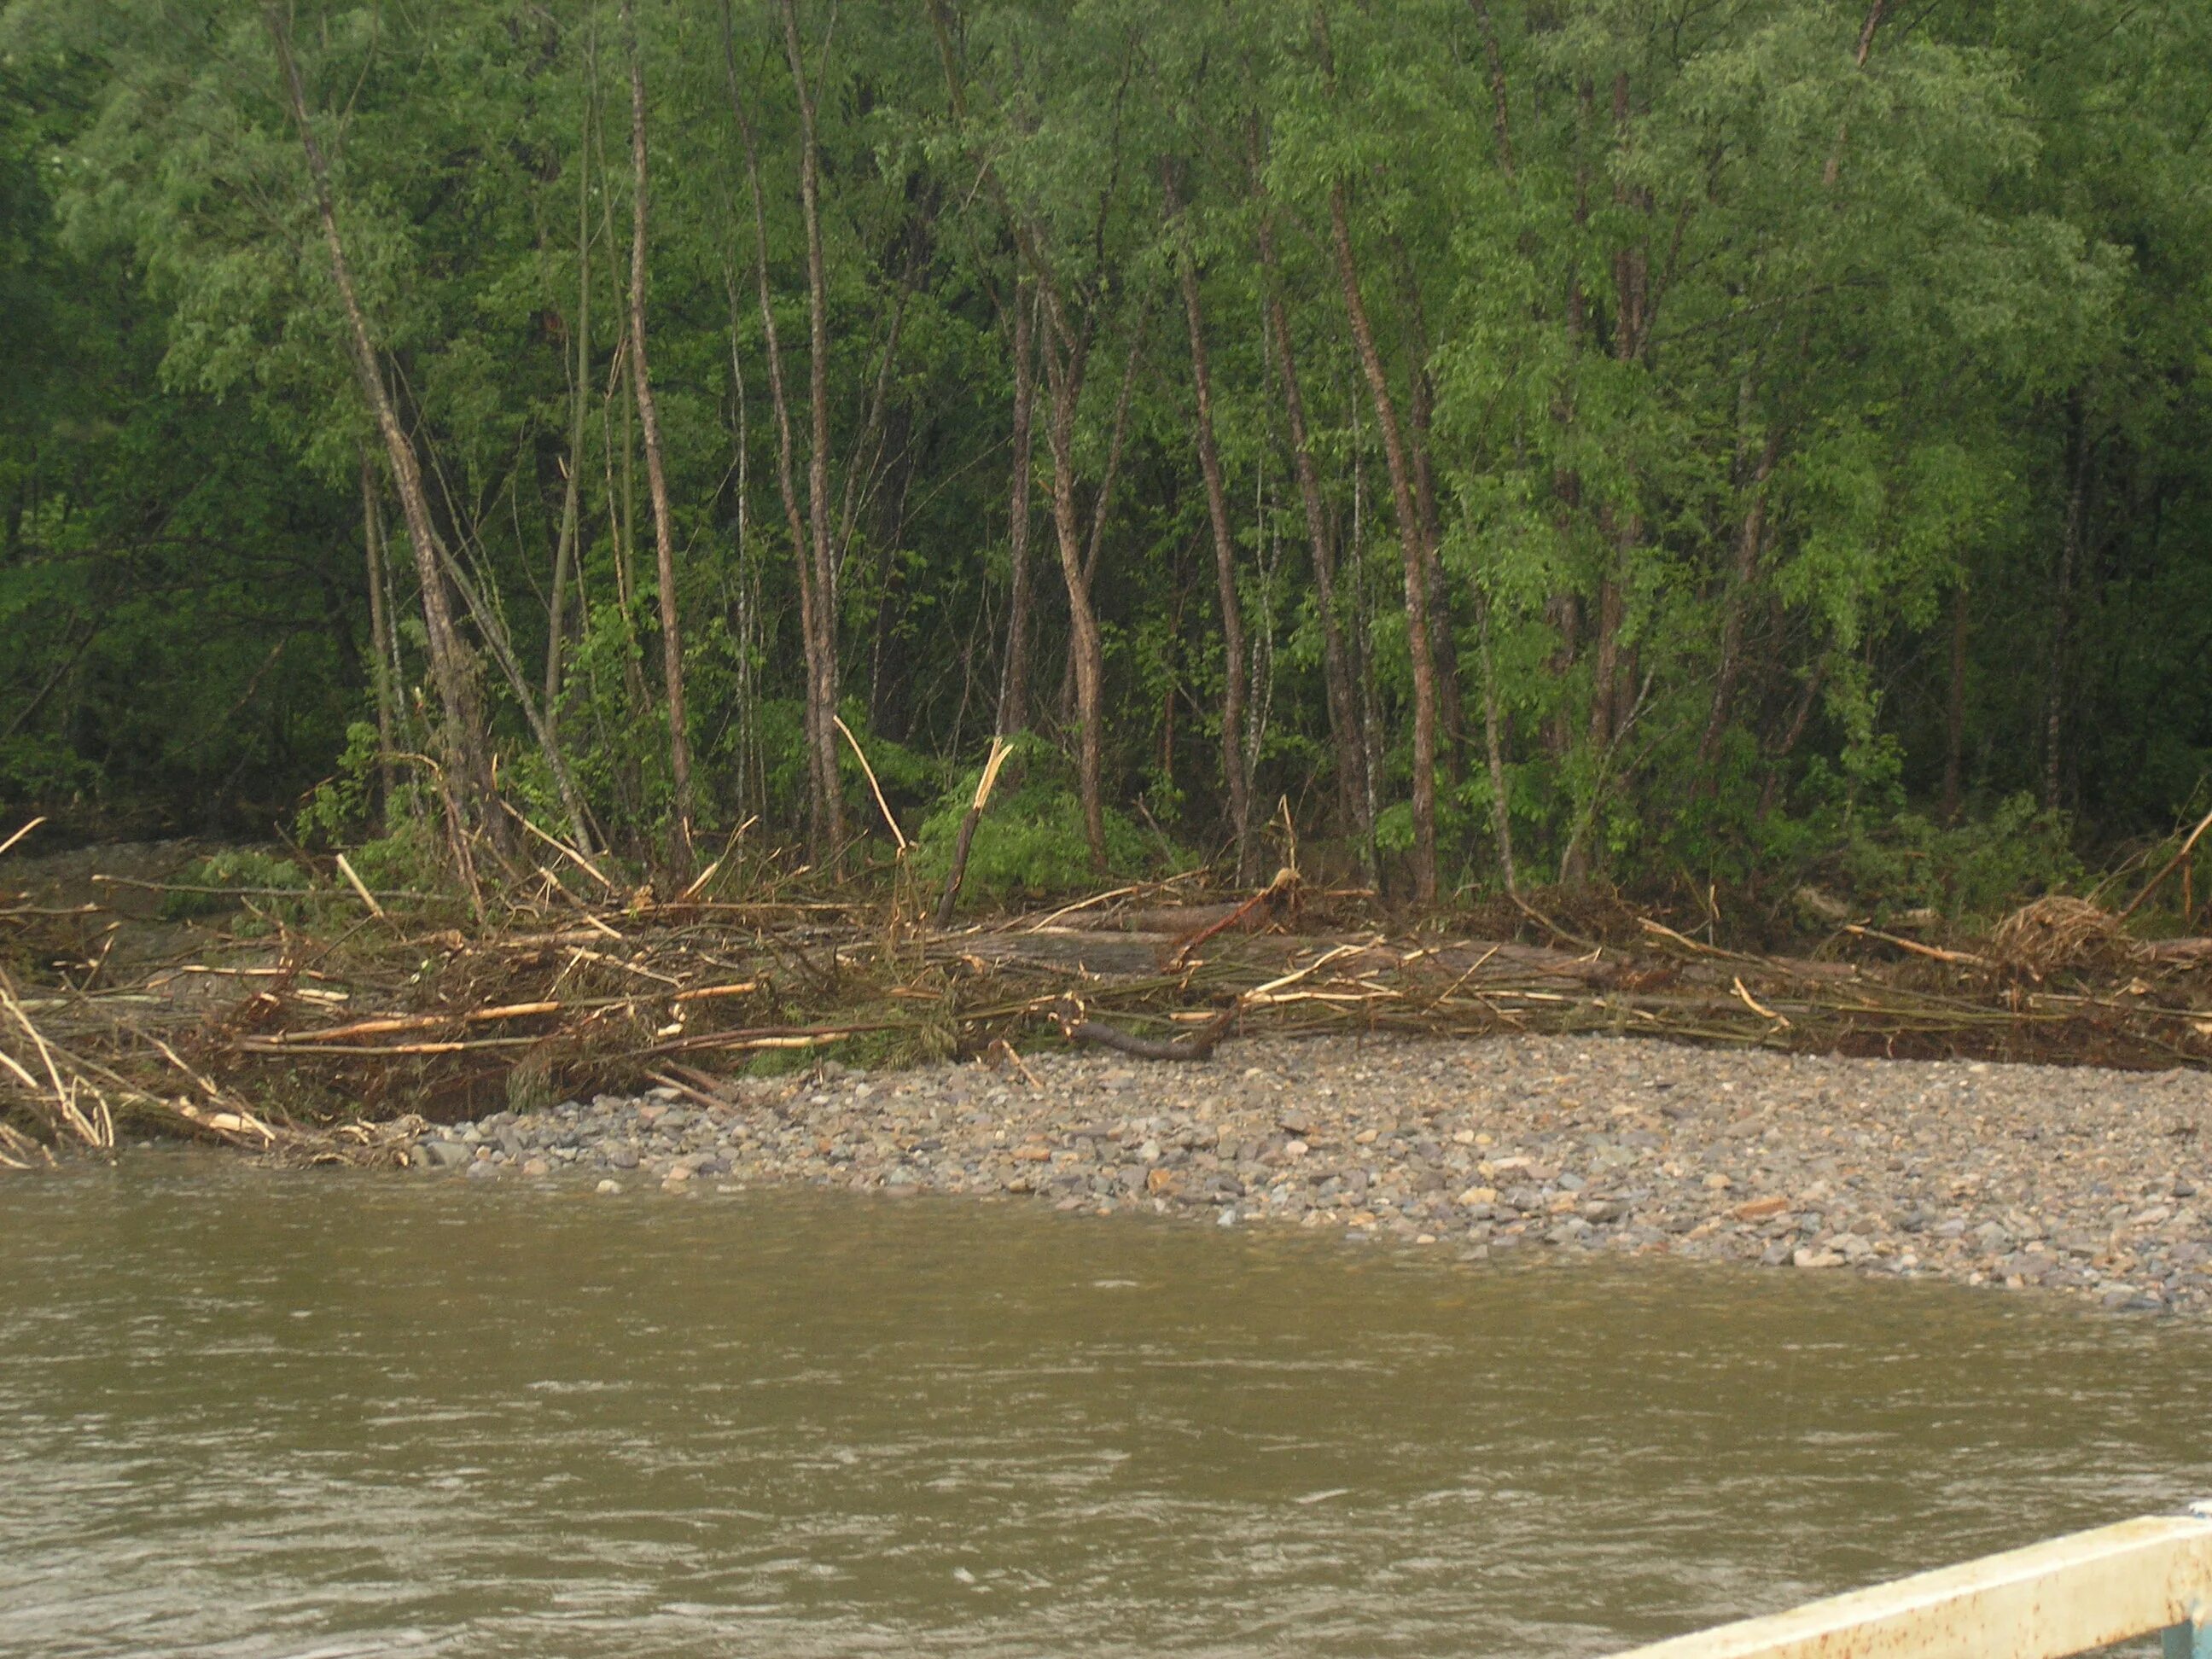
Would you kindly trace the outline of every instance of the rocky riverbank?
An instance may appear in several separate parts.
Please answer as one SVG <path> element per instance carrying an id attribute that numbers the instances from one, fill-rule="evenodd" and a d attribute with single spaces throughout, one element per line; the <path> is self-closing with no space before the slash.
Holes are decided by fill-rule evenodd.
<path id="1" fill-rule="evenodd" d="M 877 1076 L 830 1064 L 803 1078 L 728 1080 L 718 1097 L 662 1088 L 642 1098 L 597 1097 L 434 1131 L 414 1150 L 417 1166 L 484 1181 L 588 1177 L 599 1188 L 809 1183 L 886 1194 L 1022 1194 L 1065 1211 L 1178 1212 L 1217 1224 L 1316 1227 L 1484 1257 L 1514 1250 L 1605 1250 L 2067 1291 L 2117 1310 L 2195 1313 L 2212 1309 L 2212 1088 L 2199 1073 L 2134 1073 L 1960 1062 L 1906 1063 L 1695 1048 L 1634 1040 L 1548 1037 L 1464 1042 L 1318 1040 L 1231 1042 L 1206 1065 L 1149 1063 L 1091 1052 L 1041 1055 L 994 1071 L 973 1063 Z"/>

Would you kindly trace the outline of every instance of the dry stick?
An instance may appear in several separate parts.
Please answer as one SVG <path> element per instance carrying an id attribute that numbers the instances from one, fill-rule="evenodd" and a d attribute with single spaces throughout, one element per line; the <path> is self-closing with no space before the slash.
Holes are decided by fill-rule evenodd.
<path id="1" fill-rule="evenodd" d="M 696 988 L 677 993 L 672 1000 L 679 1004 L 749 994 L 760 990 L 762 981 L 749 980 L 714 986 Z"/>
<path id="2" fill-rule="evenodd" d="M 508 805 L 507 810 L 526 831 L 541 840 L 575 864 L 600 884 L 602 888 L 611 894 L 620 890 L 601 871 L 580 852 L 541 829 L 519 811 Z"/>
<path id="3" fill-rule="evenodd" d="M 647 1076 L 658 1085 L 673 1091 L 711 1109 L 727 1109 L 731 1103 L 684 1082 L 663 1070 L 647 1072 Z"/>
<path id="4" fill-rule="evenodd" d="M 1556 937 L 1594 953 L 1601 951 L 1603 947 L 1598 943 L 1567 930 L 1534 907 L 1517 893 L 1509 892 L 1508 897 L 1516 907 Z"/>
<path id="5" fill-rule="evenodd" d="M 361 1056 L 409 1056 L 434 1055 L 489 1049 L 536 1046 L 546 1040 L 539 1036 L 526 1036 L 381 1045 L 326 1045 L 315 1050 L 319 1054 Z M 239 1046 L 242 1052 L 260 1054 L 297 1053 L 296 1045 L 260 1038 L 242 1039 Z"/>
<path id="6" fill-rule="evenodd" d="M 841 716 L 833 715 L 832 720 L 836 730 L 844 736 L 862 768 L 879 810 L 893 834 L 902 857 L 908 852 L 908 843 L 887 805 L 877 779 L 860 745 Z"/>
<path id="7" fill-rule="evenodd" d="M 5 854 L 34 830 L 47 821 L 44 815 L 33 817 L 8 836 L 4 842 L 0 842 L 0 855 Z"/>
<path id="8" fill-rule="evenodd" d="M 1775 1022 L 1780 1028 L 1790 1028 L 1791 1022 L 1785 1017 L 1759 1004 L 1747 988 L 1741 975 L 1733 980 L 1733 989 L 1738 999 L 1754 1013 Z"/>
<path id="9" fill-rule="evenodd" d="M 339 871 L 362 901 L 372 915 L 380 920 L 386 920 L 386 913 L 374 895 L 363 882 L 343 853 L 336 855 L 335 861 Z"/>
<path id="10" fill-rule="evenodd" d="M 934 917 L 934 925 L 940 932 L 950 926 L 964 876 L 974 836 L 1004 763 L 1012 750 L 1004 736 L 994 736 L 991 752 L 968 811 L 963 815 L 947 878 Z"/>
<path id="11" fill-rule="evenodd" d="M 2192 830 L 2176 854 L 2151 878 L 2116 919 L 2118 922 L 2125 922 L 2170 875 L 2188 859 L 2198 840 L 2212 824 L 2212 813 L 2208 813 Z"/>
<path id="12" fill-rule="evenodd" d="M 1638 918 L 1638 926 L 1646 932 L 1656 934 L 1681 946 L 1697 955 L 1726 960 L 1759 964 L 1759 958 L 1742 953 L 1729 951 L 1696 940 L 1649 918 Z"/>
<path id="13" fill-rule="evenodd" d="M 1194 932 L 1181 939 L 1170 959 L 1170 967 L 1180 968 L 1185 964 L 1192 951 L 1218 934 L 1239 924 L 1259 908 L 1293 888 L 1298 878 L 1296 872 L 1286 866 L 1279 869 L 1267 885 L 1217 921 Z"/>
<path id="14" fill-rule="evenodd" d="M 1932 946 L 1875 929 L 1855 924 L 1845 924 L 1841 931 L 1855 935 L 1875 939 L 1913 954 L 1946 963 L 1986 968 L 1990 965 L 1989 959 L 1976 954 Z"/>
<path id="15" fill-rule="evenodd" d="M 1201 1028 L 1173 1039 L 1152 1039 L 1139 1036 L 1087 1018 L 1084 1004 L 1079 999 L 1066 997 L 1058 1000 L 1049 1012 L 1069 1042 L 1104 1047 L 1139 1058 L 1179 1061 L 1207 1060 L 1241 1011 L 1241 1001 L 1231 1003 Z"/>

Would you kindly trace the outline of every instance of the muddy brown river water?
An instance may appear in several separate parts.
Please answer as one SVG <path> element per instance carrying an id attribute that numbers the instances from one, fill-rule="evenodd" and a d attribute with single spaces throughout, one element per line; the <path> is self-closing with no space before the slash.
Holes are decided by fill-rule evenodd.
<path id="1" fill-rule="evenodd" d="M 2212 1331 L 1953 1288 L 1585 1258 L 1554 1267 L 1471 1264 L 1313 1241 L 952 1200 L 580 1192 L 255 1170 L 161 1152 L 0 1187 L 0 1652 L 10 1656 L 600 1656 L 1583 1655 L 2212 1493 Z"/>

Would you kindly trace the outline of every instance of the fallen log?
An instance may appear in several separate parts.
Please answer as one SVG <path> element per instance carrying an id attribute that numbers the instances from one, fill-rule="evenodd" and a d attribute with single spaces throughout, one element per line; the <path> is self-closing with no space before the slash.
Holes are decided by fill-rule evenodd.
<path id="1" fill-rule="evenodd" d="M 1163 1039 L 1144 1037 L 1088 1018 L 1083 1003 L 1076 998 L 1061 998 L 1048 1011 L 1066 1038 L 1073 1044 L 1103 1047 L 1138 1058 L 1170 1061 L 1196 1061 L 1208 1060 L 1241 1011 L 1241 1001 L 1231 1005 L 1203 1026 L 1177 1037 Z"/>

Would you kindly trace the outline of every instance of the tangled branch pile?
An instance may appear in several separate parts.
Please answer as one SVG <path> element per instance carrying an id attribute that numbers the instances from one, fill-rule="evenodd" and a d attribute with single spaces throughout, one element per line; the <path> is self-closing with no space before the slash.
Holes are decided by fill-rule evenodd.
<path id="1" fill-rule="evenodd" d="M 831 1048 L 882 1065 L 1044 1041 L 1103 1042 L 1155 1060 L 1202 1059 L 1224 1034 L 1607 1032 L 1697 1042 L 1909 1056 L 1958 1054 L 2151 1066 L 2212 1064 L 2212 1001 L 2202 941 L 2135 945 L 2102 911 L 2048 899 L 2000 927 L 1982 952 L 1938 950 L 1858 928 L 1907 952 L 1887 963 L 1747 954 L 1726 950 L 1624 909 L 1582 922 L 1586 938 L 1530 909 L 1520 930 L 1550 940 L 1393 933 L 1346 896 L 1303 893 L 1289 872 L 1239 903 L 1189 903 L 1178 884 L 1123 890 L 1061 910 L 942 933 L 893 908 L 819 902 L 629 902 L 471 932 L 410 922 L 393 911 L 317 935 L 279 924 L 269 938 L 206 937 L 129 975 L 88 939 L 97 915 L 0 909 L 0 925 L 44 923 L 54 970 L 34 991 L 0 976 L 0 1158 L 21 1168 L 58 1145 L 105 1150 L 125 1125 L 216 1141 L 290 1160 L 398 1158 L 422 1121 L 649 1082 L 711 1089 L 719 1072 Z"/>

